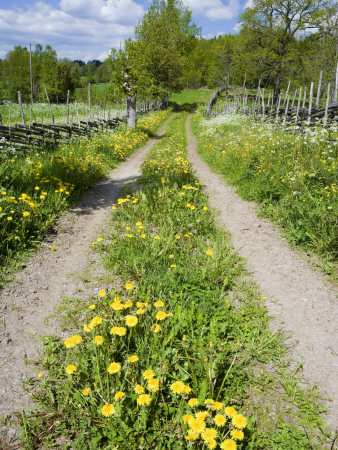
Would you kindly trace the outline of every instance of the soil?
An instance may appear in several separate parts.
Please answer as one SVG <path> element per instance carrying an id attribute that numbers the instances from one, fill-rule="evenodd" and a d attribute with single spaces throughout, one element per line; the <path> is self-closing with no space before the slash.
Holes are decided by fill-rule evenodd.
<path id="1" fill-rule="evenodd" d="M 140 166 L 146 154 L 156 142 L 154 138 L 89 191 L 79 204 L 60 218 L 55 228 L 55 234 L 46 239 L 40 250 L 29 258 L 24 269 L 18 272 L 15 280 L 6 285 L 0 294 L 0 337 L 1 347 L 0 386 L 0 414 L 12 414 L 16 411 L 32 406 L 28 394 L 23 393 L 21 386 L 22 379 L 32 376 L 36 378 L 37 367 L 24 364 L 24 359 L 38 360 L 42 347 L 37 337 L 50 334 L 65 337 L 57 320 L 56 310 L 62 299 L 74 297 L 86 299 L 108 286 L 96 281 L 104 278 L 104 270 L 98 255 L 92 251 L 92 244 L 108 221 L 111 204 L 117 200 L 120 189 L 135 181 L 140 174 Z M 329 426 L 338 426 L 335 421 L 338 414 L 337 374 L 338 370 L 337 314 L 336 297 L 330 285 L 322 275 L 313 271 L 300 255 L 291 250 L 279 231 L 269 222 L 256 216 L 256 205 L 240 199 L 233 190 L 200 159 L 196 152 L 196 141 L 190 130 L 190 115 L 187 125 L 189 158 L 209 197 L 210 206 L 215 210 L 219 225 L 231 233 L 233 245 L 238 253 L 246 259 L 247 268 L 252 278 L 261 288 L 270 314 L 274 316 L 272 327 L 282 329 L 292 333 L 290 354 L 296 362 L 301 360 L 304 378 L 309 384 L 317 383 L 322 393 L 333 399 L 325 402 L 330 409 L 327 419 Z M 165 133 L 165 123 L 158 132 L 157 138 Z M 15 438 L 16 429 L 9 429 L 11 439 Z M 50 250 L 54 244 L 57 250 Z"/>
<path id="2" fill-rule="evenodd" d="M 270 221 L 257 217 L 258 205 L 241 199 L 232 187 L 228 185 L 203 162 L 196 152 L 197 142 L 190 129 L 191 115 L 187 121 L 188 156 L 198 177 L 209 197 L 209 204 L 215 211 L 219 226 L 231 233 L 233 246 L 240 256 L 246 259 L 246 265 L 251 277 L 261 289 L 263 295 L 266 299 L 267 312 L 273 317 L 271 325 L 274 330 L 282 329 L 286 335 L 291 335 L 287 342 L 291 348 L 287 355 L 292 359 L 292 367 L 298 367 L 299 362 L 302 366 L 302 381 L 308 385 L 316 384 L 325 398 L 323 403 L 330 410 L 325 418 L 329 426 L 338 428 L 338 312 L 337 293 L 334 288 L 322 274 L 313 270 L 308 264 L 306 256 L 302 256 L 291 249 L 279 230 Z"/>

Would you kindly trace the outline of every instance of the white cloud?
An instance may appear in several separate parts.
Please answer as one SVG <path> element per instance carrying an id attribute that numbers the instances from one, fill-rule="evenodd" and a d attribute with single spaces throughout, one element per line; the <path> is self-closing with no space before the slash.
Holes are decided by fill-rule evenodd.
<path id="1" fill-rule="evenodd" d="M 111 47 L 119 47 L 124 40 L 133 35 L 134 26 L 144 13 L 143 8 L 133 0 L 61 0 L 59 10 L 41 1 L 39 1 L 25 9 L 0 9 L 0 57 L 2 57 L 16 45 L 28 46 L 31 42 L 33 46 L 37 43 L 44 45 L 49 44 L 56 49 L 60 57 L 67 57 L 71 59 L 101 59 L 109 54 Z"/>
<path id="2" fill-rule="evenodd" d="M 243 9 L 250 8 L 253 6 L 253 0 L 247 0 L 247 1 L 244 5 Z"/>
<path id="3" fill-rule="evenodd" d="M 200 15 L 205 17 L 211 20 L 228 20 L 232 19 L 237 16 L 240 11 L 240 7 L 239 0 L 230 0 L 225 3 L 220 0 L 184 0 L 184 4 L 191 10 L 194 15 Z"/>

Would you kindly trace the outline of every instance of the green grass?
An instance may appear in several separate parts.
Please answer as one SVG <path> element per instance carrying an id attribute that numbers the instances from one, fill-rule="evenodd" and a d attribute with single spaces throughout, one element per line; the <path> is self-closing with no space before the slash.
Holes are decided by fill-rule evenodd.
<path id="1" fill-rule="evenodd" d="M 24 448 L 55 448 L 57 441 L 73 448 L 150 448 L 163 449 L 194 448 L 200 449 L 213 448 L 213 443 L 205 444 L 199 436 L 191 446 L 186 437 L 192 422 L 186 414 L 194 415 L 196 411 L 188 399 L 194 398 L 199 404 L 197 411 L 207 411 L 207 428 L 215 428 L 215 414 L 226 416 L 226 425 L 217 428 L 217 442 L 234 437 L 235 425 L 246 421 L 242 416 L 232 420 L 233 411 L 224 408 L 231 407 L 247 417 L 247 425 L 237 434 L 241 439 L 228 444 L 237 449 L 322 449 L 327 438 L 320 416 L 322 409 L 315 401 L 317 392 L 301 388 L 297 377 L 286 372 L 282 358 L 284 351 L 280 335 L 269 331 L 267 314 L 259 291 L 249 282 L 242 262 L 230 247 L 228 235 L 216 227 L 207 206 L 207 199 L 186 158 L 185 124 L 187 113 L 182 111 L 172 119 L 166 134 L 158 143 L 143 166 L 139 190 L 125 192 L 115 206 L 110 227 L 94 247 L 101 252 L 105 266 L 116 286 L 111 292 L 100 291 L 98 296 L 90 298 L 82 308 L 74 299 L 69 306 L 69 313 L 62 311 L 76 326 L 69 331 L 76 334 L 64 343 L 54 337 L 45 338 L 45 350 L 40 369 L 44 376 L 32 386 L 37 405 L 33 415 L 27 411 L 21 414 Z M 144 370 L 152 370 L 159 385 L 153 390 L 143 376 Z M 134 389 L 136 384 L 142 385 L 148 396 L 144 405 Z M 114 327 L 125 329 L 125 336 L 116 336 Z M 138 361 L 132 365 L 126 361 L 132 355 L 138 355 Z M 186 393 L 177 392 L 178 386 L 187 386 Z M 217 412 L 211 408 L 215 400 L 223 404 L 216 404 Z M 114 397 L 123 392 L 122 401 Z"/>
<path id="2" fill-rule="evenodd" d="M 186 89 L 179 93 L 172 93 L 170 97 L 170 102 L 175 102 L 179 104 L 183 104 L 187 103 L 190 104 L 198 103 L 202 103 L 208 100 L 209 96 L 212 94 L 212 90 L 208 89 Z"/>

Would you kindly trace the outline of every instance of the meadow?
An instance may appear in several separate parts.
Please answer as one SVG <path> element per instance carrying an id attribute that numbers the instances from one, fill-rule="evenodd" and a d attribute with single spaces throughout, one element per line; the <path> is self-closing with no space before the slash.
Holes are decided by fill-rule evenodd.
<path id="1" fill-rule="evenodd" d="M 205 120 L 201 112 L 194 117 L 194 129 L 199 141 L 199 151 L 208 164 L 218 173 L 222 174 L 229 183 L 235 186 L 237 191 L 244 199 L 257 201 L 260 205 L 260 213 L 281 225 L 292 244 L 296 245 L 310 253 L 319 255 L 324 262 L 324 269 L 329 273 L 334 272 L 334 262 L 337 258 L 337 218 L 336 213 L 338 208 L 337 193 L 337 143 L 338 129 L 336 125 L 326 129 L 318 126 L 303 132 L 297 129 L 286 130 L 269 123 L 261 123 L 240 114 L 224 114 L 210 120 Z"/>
<path id="2" fill-rule="evenodd" d="M 35 152 L 24 158 L 17 156 L 14 151 L 11 155 L 3 153 L 0 162 L 0 219 L 1 223 L 0 240 L 0 265 L 4 271 L 22 255 L 36 247 L 55 220 L 57 216 L 80 198 L 90 187 L 147 140 L 168 116 L 168 112 L 164 111 L 150 114 L 141 118 L 136 129 L 127 130 L 124 124 L 118 129 L 63 144 L 53 152 Z"/>
<path id="3" fill-rule="evenodd" d="M 193 173 L 186 155 L 185 123 L 188 113 L 183 111 L 172 118 L 165 135 L 150 153 L 142 168 L 141 189 L 126 190 L 112 207 L 111 225 L 93 243 L 93 248 L 101 254 L 109 282 L 114 282 L 114 288 L 108 291 L 103 280 L 97 295 L 89 298 L 85 304 L 74 297 L 65 301 L 61 308 L 65 328 L 70 334 L 63 342 L 52 336 L 44 338 L 45 352 L 36 376 L 28 385 L 37 403 L 36 411 L 21 413 L 23 448 L 53 448 L 60 442 L 73 448 L 208 449 L 321 449 L 326 441 L 325 426 L 320 417 L 323 408 L 315 402 L 316 390 L 301 388 L 299 379 L 286 371 L 283 359 L 284 350 L 281 336 L 269 330 L 264 300 L 256 287 L 247 280 L 243 263 L 230 247 L 228 235 L 216 227 L 199 181 Z"/>

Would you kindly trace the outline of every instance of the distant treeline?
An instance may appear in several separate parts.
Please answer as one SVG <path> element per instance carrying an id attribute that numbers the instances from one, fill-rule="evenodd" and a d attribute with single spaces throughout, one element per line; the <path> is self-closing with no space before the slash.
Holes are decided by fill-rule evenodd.
<path id="1" fill-rule="evenodd" d="M 48 92 L 49 99 L 53 102 L 65 102 L 67 98 L 67 91 L 73 92 L 76 87 L 88 86 L 88 83 L 106 83 L 110 81 L 110 65 L 108 60 L 103 62 L 96 60 L 86 62 L 79 60 L 72 61 L 66 58 L 59 59 L 56 52 L 49 44 L 44 49 L 39 43 L 31 53 L 27 47 L 15 46 L 13 50 L 9 52 L 3 60 L 0 60 L 0 102 L 6 101 L 17 101 L 18 97 L 18 90 L 22 94 L 24 101 L 30 102 L 31 93 L 30 72 L 30 55 L 31 59 L 33 82 L 33 93 L 34 101 L 46 101 L 44 86 L 45 85 Z"/>

